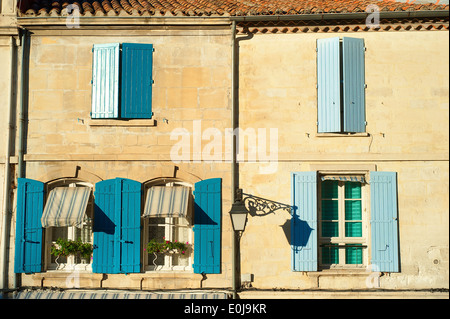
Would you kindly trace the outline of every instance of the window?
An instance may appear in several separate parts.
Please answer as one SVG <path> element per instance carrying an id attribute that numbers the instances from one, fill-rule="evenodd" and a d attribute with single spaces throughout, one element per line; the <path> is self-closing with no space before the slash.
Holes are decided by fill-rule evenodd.
<path id="1" fill-rule="evenodd" d="M 51 248 L 59 238 L 67 240 L 80 240 L 85 243 L 93 243 L 93 234 L 92 230 L 93 222 L 93 199 L 91 195 L 87 204 L 86 212 L 83 217 L 83 221 L 81 225 L 77 226 L 54 226 L 45 228 L 44 234 L 45 238 L 45 243 L 44 268 L 47 270 L 76 271 L 92 271 L 91 267 L 92 259 L 83 260 L 78 256 L 56 257 L 51 254 Z M 91 184 L 79 182 L 75 183 L 62 182 L 64 183 L 57 186 L 74 187 L 92 187 Z"/>
<path id="2" fill-rule="evenodd" d="M 187 218 L 169 217 L 149 217 L 143 219 L 144 223 L 143 244 L 144 248 L 147 246 L 148 242 L 154 239 L 158 242 L 169 241 L 175 241 L 188 242 L 192 244 L 192 225 Z M 191 250 L 184 255 L 176 254 L 156 254 L 158 255 L 144 253 L 144 268 L 146 271 L 161 270 L 174 270 L 183 271 L 192 269 Z M 171 182 L 167 183 L 163 182 L 153 186 L 159 186 L 172 187 L 183 186 L 192 187 L 188 184 L 179 182 Z M 187 216 L 192 216 L 192 213 L 188 211 Z M 187 210 L 192 210 L 192 208 L 188 206 Z"/>
<path id="3" fill-rule="evenodd" d="M 398 226 L 397 187 L 397 173 L 372 171 L 364 174 L 364 179 L 355 175 L 341 175 L 337 176 L 321 175 L 316 171 L 309 172 L 295 172 L 291 173 L 292 201 L 291 238 L 292 260 L 292 271 L 315 271 L 326 268 L 352 268 L 374 266 L 369 269 L 385 272 L 398 272 L 400 268 Z M 366 205 L 370 200 L 370 206 Z"/>
<path id="4" fill-rule="evenodd" d="M 363 39 L 345 37 L 342 39 L 336 37 L 317 40 L 317 84 L 318 106 L 318 133 L 361 133 L 366 131 L 365 110 L 365 48 Z"/>
<path id="5" fill-rule="evenodd" d="M 320 190 L 319 192 L 320 196 L 318 209 L 319 213 L 319 257 L 321 268 L 352 267 L 360 267 L 366 264 L 367 243 L 366 236 L 365 208 L 363 198 L 363 184 L 359 182 L 331 180 L 325 180 L 319 183 Z"/>
<path id="6" fill-rule="evenodd" d="M 92 108 L 91 117 L 94 119 L 149 119 L 153 116 L 152 109 L 152 87 L 153 83 L 152 74 L 153 44 L 115 43 L 111 44 L 97 44 L 93 46 L 92 93 Z"/>

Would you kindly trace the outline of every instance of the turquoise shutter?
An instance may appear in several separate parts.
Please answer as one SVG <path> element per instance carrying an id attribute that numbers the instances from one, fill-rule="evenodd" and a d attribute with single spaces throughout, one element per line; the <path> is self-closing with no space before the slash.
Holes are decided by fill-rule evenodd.
<path id="1" fill-rule="evenodd" d="M 35 180 L 23 178 L 18 178 L 17 203 L 16 227 L 15 250 L 15 256 L 14 273 L 33 273 L 40 272 L 42 268 L 42 230 L 41 219 L 43 211 L 44 189 L 44 183 Z"/>
<path id="2" fill-rule="evenodd" d="M 195 209 L 194 216 L 194 239 L 195 243 L 194 252 L 194 273 L 199 273 L 216 274 L 221 272 L 221 212 L 222 208 L 221 181 L 220 177 L 197 182 L 195 185 L 195 190 L 193 193 L 195 197 L 194 202 Z"/>
<path id="3" fill-rule="evenodd" d="M 118 118 L 119 92 L 119 70 L 120 56 L 119 43 L 114 43 L 112 44 L 97 44 L 93 46 L 92 86 L 92 107 L 91 118 Z"/>
<path id="4" fill-rule="evenodd" d="M 343 102 L 344 106 L 343 111 L 343 123 L 345 132 L 365 132 L 365 54 L 364 39 L 343 37 L 343 47 L 342 51 L 343 61 Z"/>
<path id="5" fill-rule="evenodd" d="M 121 83 L 121 118 L 152 118 L 152 87 L 153 81 L 152 77 L 153 55 L 153 44 L 142 44 L 122 43 L 122 60 Z"/>
<path id="6" fill-rule="evenodd" d="M 292 271 L 318 271 L 318 259 L 317 209 L 317 172 L 296 172 L 292 174 L 292 186 L 291 184 L 293 213 L 291 221 L 291 238 L 292 260 Z"/>
<path id="7" fill-rule="evenodd" d="M 121 211 L 120 218 L 120 235 L 118 239 L 120 244 L 120 272 L 125 273 L 133 273 L 140 272 L 140 224 L 141 202 L 141 183 L 127 179 L 117 178 L 116 183 L 117 191 L 119 195 Z"/>
<path id="8" fill-rule="evenodd" d="M 341 132 L 340 97 L 340 48 L 339 37 L 334 38 L 320 39 L 317 40 L 317 83 L 318 105 L 318 133 L 333 132 Z"/>
<path id="9" fill-rule="evenodd" d="M 372 259 L 371 262 L 373 270 L 385 272 L 399 272 L 398 228 L 397 193 L 397 174 L 394 172 L 370 172 L 371 208 L 371 255 Z"/>
<path id="10" fill-rule="evenodd" d="M 93 229 L 94 235 L 94 240 L 93 263 L 92 268 L 94 273 L 119 273 L 120 261 L 117 251 L 118 244 L 116 233 L 118 233 L 117 223 L 116 182 L 114 178 L 96 183 L 95 188 L 94 225 Z"/>

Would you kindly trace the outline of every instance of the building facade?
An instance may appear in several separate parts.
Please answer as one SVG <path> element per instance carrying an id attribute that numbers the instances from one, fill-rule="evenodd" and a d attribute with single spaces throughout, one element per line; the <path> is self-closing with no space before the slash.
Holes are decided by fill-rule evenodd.
<path id="1" fill-rule="evenodd" d="M 391 1 L 356 1 L 353 7 L 335 0 L 311 8 L 308 3 L 251 1 L 192 2 L 99 1 L 22 1 L 17 7 L 2 0 L 0 51 L 2 58 L 2 121 L 2 202 L 2 266 L 3 290 L 39 287 L 125 289 L 148 291 L 199 289 L 232 292 L 236 288 L 242 298 L 273 290 L 289 290 L 301 297 L 305 291 L 343 291 L 382 292 L 448 290 L 448 5 L 398 3 Z M 249 213 L 245 231 L 235 236 L 228 212 L 238 196 L 235 190 L 242 189 L 242 199 Z M 62 252 L 74 243 L 88 244 L 87 254 Z"/>

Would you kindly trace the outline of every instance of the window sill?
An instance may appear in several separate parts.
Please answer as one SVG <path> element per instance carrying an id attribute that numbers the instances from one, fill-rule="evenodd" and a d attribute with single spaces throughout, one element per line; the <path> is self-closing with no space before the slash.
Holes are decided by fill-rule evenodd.
<path id="1" fill-rule="evenodd" d="M 315 133 L 315 137 L 321 137 L 319 138 L 326 137 L 370 137 L 370 133 L 365 132 L 363 133 Z"/>
<path id="2" fill-rule="evenodd" d="M 152 127 L 157 125 L 156 120 L 154 119 L 132 119 L 128 120 L 122 119 L 87 119 L 87 124 L 90 126 L 114 126 L 137 127 Z"/>

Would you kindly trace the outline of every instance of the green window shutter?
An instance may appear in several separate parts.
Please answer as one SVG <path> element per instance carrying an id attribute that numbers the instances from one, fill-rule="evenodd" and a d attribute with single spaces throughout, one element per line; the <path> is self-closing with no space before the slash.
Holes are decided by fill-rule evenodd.
<path id="1" fill-rule="evenodd" d="M 399 272 L 398 223 L 397 192 L 397 173 L 393 172 L 370 172 L 371 216 L 370 225 L 371 223 L 371 263 L 378 271 L 387 272 Z"/>
<path id="2" fill-rule="evenodd" d="M 346 132 L 365 132 L 365 58 L 365 54 L 364 39 L 344 37 L 342 44 L 342 62 L 343 68 L 342 72 L 343 78 L 343 130 Z"/>
<path id="3" fill-rule="evenodd" d="M 115 43 L 111 44 L 97 44 L 93 46 L 92 86 L 92 108 L 91 117 L 95 119 L 102 118 L 117 118 L 119 114 L 119 78 L 120 56 L 120 47 L 119 43 Z"/>
<path id="4" fill-rule="evenodd" d="M 291 186 L 293 213 L 291 221 L 291 242 L 292 258 L 291 262 L 293 271 L 317 271 L 318 267 L 318 250 L 317 217 L 317 172 L 295 172 L 291 174 Z"/>

